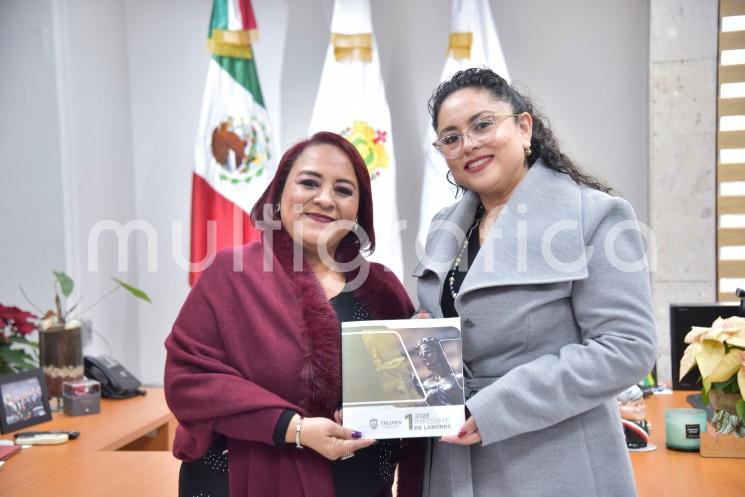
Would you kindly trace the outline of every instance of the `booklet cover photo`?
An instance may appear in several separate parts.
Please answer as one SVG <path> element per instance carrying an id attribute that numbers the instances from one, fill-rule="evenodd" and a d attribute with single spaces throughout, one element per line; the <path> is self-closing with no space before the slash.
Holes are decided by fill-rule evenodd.
<path id="1" fill-rule="evenodd" d="M 420 437 L 432 437 L 456 434 L 465 419 L 460 318 L 424 319 L 342 322 L 342 385 L 344 426 L 361 431 L 368 437 L 378 439 Z"/>

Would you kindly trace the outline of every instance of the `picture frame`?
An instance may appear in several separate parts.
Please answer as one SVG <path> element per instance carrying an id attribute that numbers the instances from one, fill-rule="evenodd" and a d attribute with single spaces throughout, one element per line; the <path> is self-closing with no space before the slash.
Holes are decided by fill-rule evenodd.
<path id="1" fill-rule="evenodd" d="M 52 420 L 52 412 L 49 404 L 47 387 L 42 369 L 38 368 L 31 370 L 0 376 L 0 433 L 6 433 L 47 421 Z"/>

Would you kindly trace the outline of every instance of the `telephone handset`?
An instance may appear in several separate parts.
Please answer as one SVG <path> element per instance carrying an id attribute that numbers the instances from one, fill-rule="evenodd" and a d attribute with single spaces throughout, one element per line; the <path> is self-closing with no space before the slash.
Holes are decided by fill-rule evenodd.
<path id="1" fill-rule="evenodd" d="M 84 368 L 86 376 L 101 383 L 101 390 L 103 398 L 124 399 L 147 393 L 140 388 L 141 384 L 137 378 L 113 358 L 104 355 L 99 357 L 87 356 L 84 357 Z"/>

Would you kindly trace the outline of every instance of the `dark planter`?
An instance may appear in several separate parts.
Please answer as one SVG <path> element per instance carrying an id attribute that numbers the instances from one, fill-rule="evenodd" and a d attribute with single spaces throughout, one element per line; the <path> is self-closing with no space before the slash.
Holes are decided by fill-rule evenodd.
<path id="1" fill-rule="evenodd" d="M 67 325 L 57 325 L 40 331 L 39 338 L 40 363 L 44 373 L 48 391 L 49 397 L 59 397 L 62 393 L 62 382 L 70 380 L 81 379 L 84 375 L 81 328 L 79 324 L 68 323 Z"/>

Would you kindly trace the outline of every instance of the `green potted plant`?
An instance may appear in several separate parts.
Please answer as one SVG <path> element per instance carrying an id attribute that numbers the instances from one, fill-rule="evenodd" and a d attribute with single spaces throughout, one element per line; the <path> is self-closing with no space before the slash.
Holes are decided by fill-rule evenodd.
<path id="1" fill-rule="evenodd" d="M 61 393 L 63 381 L 83 378 L 82 329 L 82 316 L 111 294 L 122 289 L 139 299 L 151 302 L 149 296 L 143 291 L 117 278 L 112 277 L 113 287 L 89 306 L 81 310 L 80 301 L 68 306 L 68 300 L 74 289 L 74 281 L 65 273 L 61 271 L 53 272 L 55 280 L 54 308 L 43 313 L 39 330 L 39 339 L 40 361 L 46 379 L 49 395 L 58 397 Z"/>

